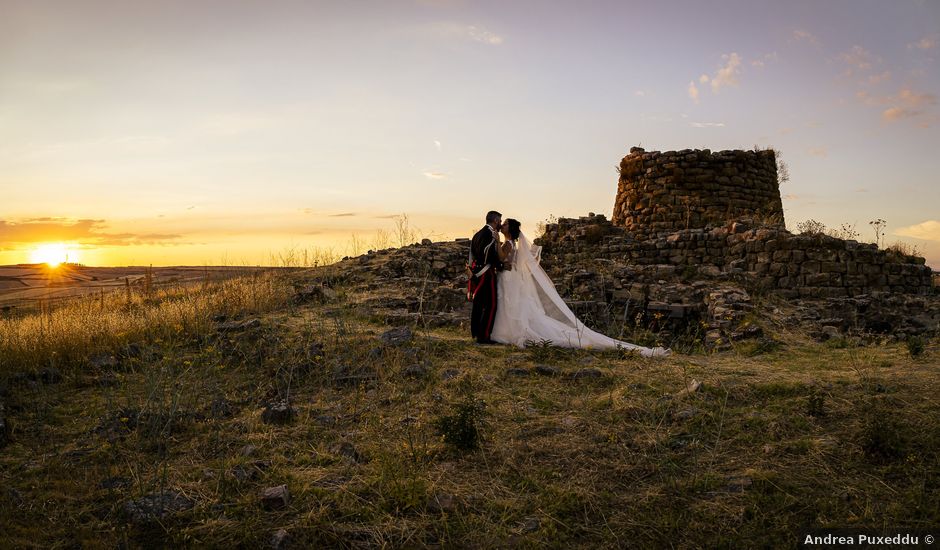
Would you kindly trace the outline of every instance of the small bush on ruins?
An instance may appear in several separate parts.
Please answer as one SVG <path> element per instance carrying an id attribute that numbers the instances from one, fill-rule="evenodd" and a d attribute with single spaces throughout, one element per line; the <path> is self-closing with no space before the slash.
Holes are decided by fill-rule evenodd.
<path id="1" fill-rule="evenodd" d="M 797 230 L 799 234 L 814 235 L 824 234 L 826 231 L 826 227 L 824 223 L 812 219 L 804 221 L 797 224 Z"/>

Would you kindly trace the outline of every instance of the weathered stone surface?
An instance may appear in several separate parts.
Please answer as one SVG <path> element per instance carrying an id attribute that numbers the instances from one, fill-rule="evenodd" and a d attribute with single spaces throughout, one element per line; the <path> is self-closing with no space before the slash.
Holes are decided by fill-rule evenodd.
<path id="1" fill-rule="evenodd" d="M 648 234 L 704 227 L 710 223 L 723 223 L 737 216 L 759 213 L 768 219 L 775 218 L 783 226 L 783 210 L 777 181 L 776 162 L 773 151 L 722 151 L 714 153 L 705 151 L 691 151 L 686 155 L 675 155 L 670 152 L 658 156 L 639 151 L 631 152 L 621 162 L 617 197 L 614 206 L 613 223 L 634 232 Z M 746 232 L 750 225 L 738 220 L 730 225 L 732 234 Z"/>
<path id="2" fill-rule="evenodd" d="M 540 375 L 545 376 L 558 376 L 561 372 L 559 368 L 553 366 L 547 365 L 535 365 L 535 372 Z"/>
<path id="3" fill-rule="evenodd" d="M 426 377 L 430 371 L 429 367 L 422 363 L 416 363 L 418 364 L 413 364 L 406 367 L 402 370 L 402 374 L 406 377 L 411 378 L 418 379 Z"/>
<path id="4" fill-rule="evenodd" d="M 599 369 L 595 368 L 582 368 L 571 374 L 569 378 L 573 380 L 590 379 L 594 379 L 603 377 L 603 372 Z"/>
<path id="5" fill-rule="evenodd" d="M 190 499 L 175 491 L 168 490 L 149 494 L 137 499 L 125 502 L 123 506 L 123 511 L 130 522 L 137 524 L 143 524 L 161 520 L 173 514 L 191 509 L 194 503 Z"/>
<path id="6" fill-rule="evenodd" d="M 283 550 L 290 547 L 290 537 L 288 531 L 282 528 L 277 530 L 273 533 L 269 542 L 269 547 L 273 550 Z"/>
<path id="7" fill-rule="evenodd" d="M 338 296 L 338 292 L 327 286 L 322 284 L 306 285 L 294 294 L 293 299 L 295 303 L 300 304 L 310 302 L 327 302 L 335 300 Z"/>
<path id="8" fill-rule="evenodd" d="M 290 501 L 290 494 L 287 485 L 281 485 L 263 489 L 261 493 L 260 500 L 261 506 L 267 510 L 278 510 L 286 507 Z"/>
<path id="9" fill-rule="evenodd" d="M 342 456 L 355 463 L 360 463 L 365 462 L 365 459 L 354 445 L 348 441 L 343 441 L 336 444 L 331 448 L 331 453 Z"/>
<path id="10" fill-rule="evenodd" d="M 396 327 L 385 332 L 380 336 L 380 340 L 387 345 L 394 345 L 396 346 L 404 344 L 411 341 L 414 337 L 413 332 L 410 327 L 404 326 L 402 327 Z"/>
<path id="11" fill-rule="evenodd" d="M 447 493 L 435 493 L 428 498 L 426 509 L 430 512 L 436 514 L 453 513 L 457 511 L 458 507 L 456 498 L 452 495 Z"/>
<path id="12" fill-rule="evenodd" d="M 271 402 L 267 405 L 262 413 L 262 421 L 267 424 L 281 425 L 290 423 L 293 419 L 295 415 L 294 410 L 287 401 Z"/>

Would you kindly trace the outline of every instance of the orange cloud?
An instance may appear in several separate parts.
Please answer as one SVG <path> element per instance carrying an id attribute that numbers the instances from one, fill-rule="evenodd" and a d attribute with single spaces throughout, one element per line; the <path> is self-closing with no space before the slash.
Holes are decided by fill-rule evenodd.
<path id="1" fill-rule="evenodd" d="M 940 241 L 940 220 L 928 220 L 920 223 L 901 228 L 895 231 L 896 235 L 915 238 L 925 240 L 936 241 Z"/>
<path id="2" fill-rule="evenodd" d="M 148 244 L 153 245 L 185 244 L 179 241 L 183 235 L 175 234 L 162 234 L 152 233 L 146 234 L 124 233 L 115 234 L 103 232 L 106 227 L 106 220 L 86 219 L 73 220 L 62 218 L 41 217 L 25 219 L 17 222 L 0 220 L 0 242 L 4 245 L 56 241 L 78 242 L 83 245 L 98 246 L 124 246 Z"/>
<path id="3" fill-rule="evenodd" d="M 688 95 L 693 101 L 696 105 L 699 101 L 699 92 L 696 86 L 694 81 L 690 81 L 687 90 Z"/>

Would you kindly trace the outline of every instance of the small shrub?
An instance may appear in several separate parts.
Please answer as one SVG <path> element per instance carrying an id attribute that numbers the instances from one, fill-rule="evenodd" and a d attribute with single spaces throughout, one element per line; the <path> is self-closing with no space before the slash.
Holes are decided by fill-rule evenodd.
<path id="1" fill-rule="evenodd" d="M 797 229 L 800 234 L 814 235 L 826 233 L 826 226 L 821 222 L 812 219 L 797 223 Z"/>
<path id="2" fill-rule="evenodd" d="M 531 360 L 535 362 L 543 362 L 568 355 L 569 351 L 565 348 L 558 347 L 550 340 L 542 340 L 536 341 L 529 340 L 525 342 L 525 349 Z"/>
<path id="3" fill-rule="evenodd" d="M 906 342 L 907 349 L 911 357 L 916 359 L 923 355 L 926 346 L 924 338 L 919 336 L 910 336 Z"/>
<path id="4" fill-rule="evenodd" d="M 897 241 L 886 248 L 887 251 L 904 256 L 913 256 L 918 257 L 922 255 L 922 254 L 917 245 L 915 245 L 901 241 Z"/>
<path id="5" fill-rule="evenodd" d="M 763 337 L 756 339 L 743 342 L 734 346 L 735 351 L 742 355 L 751 357 L 777 351 L 782 347 L 782 343 L 772 338 Z"/>
<path id="6" fill-rule="evenodd" d="M 880 409 L 875 409 L 870 412 L 862 433 L 862 447 L 866 455 L 871 459 L 889 460 L 898 458 L 905 455 L 908 444 L 908 440 L 901 424 L 886 412 Z"/>
<path id="7" fill-rule="evenodd" d="M 474 400 L 470 399 L 454 405 L 453 414 L 442 416 L 435 420 L 433 425 L 442 436 L 445 443 L 460 451 L 466 451 L 478 448 L 481 440 L 480 430 L 486 404 L 481 400 Z"/>
<path id="8" fill-rule="evenodd" d="M 833 349 L 844 349 L 850 347 L 851 342 L 846 338 L 842 336 L 836 336 L 826 340 L 825 344 L 828 348 Z"/>
<path id="9" fill-rule="evenodd" d="M 822 417 L 826 415 L 825 406 L 825 394 L 814 389 L 807 398 L 807 415 L 815 417 Z"/>
<path id="10" fill-rule="evenodd" d="M 860 235 L 856 228 L 855 224 L 842 223 L 839 229 L 832 228 L 827 231 L 827 235 L 844 240 L 858 240 Z"/>

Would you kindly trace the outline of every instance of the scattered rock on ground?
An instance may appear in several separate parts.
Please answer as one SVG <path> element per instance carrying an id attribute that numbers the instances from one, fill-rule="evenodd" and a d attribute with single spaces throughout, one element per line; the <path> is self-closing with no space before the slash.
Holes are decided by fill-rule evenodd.
<path id="1" fill-rule="evenodd" d="M 334 445 L 330 452 L 344 457 L 356 463 L 363 462 L 363 457 L 352 443 L 347 441 L 343 441 Z"/>
<path id="2" fill-rule="evenodd" d="M 333 289 L 321 284 L 315 284 L 306 286 L 300 290 L 294 295 L 293 299 L 295 303 L 300 304 L 310 302 L 325 302 L 334 300 L 338 297 L 338 293 Z"/>
<path id="3" fill-rule="evenodd" d="M 176 513 L 191 509 L 194 504 L 190 499 L 175 491 L 166 490 L 149 494 L 137 499 L 125 502 L 123 506 L 124 513 L 132 523 L 143 524 L 162 519 Z"/>
<path id="4" fill-rule="evenodd" d="M 290 498 L 289 490 L 286 485 L 278 485 L 280 486 L 271 487 L 264 489 L 261 494 L 261 504 L 264 509 L 269 510 L 276 510 L 284 508 L 289 504 Z"/>
<path id="5" fill-rule="evenodd" d="M 528 369 L 515 367 L 514 368 L 510 368 L 506 370 L 506 374 L 510 376 L 529 376 L 530 372 Z"/>
<path id="6" fill-rule="evenodd" d="M 428 498 L 426 507 L 429 512 L 437 514 L 449 513 L 453 513 L 457 511 L 457 503 L 455 498 L 453 495 L 445 493 L 436 493 Z"/>
<path id="7" fill-rule="evenodd" d="M 414 335 L 410 327 L 405 326 L 401 327 L 397 327 L 389 330 L 383 333 L 379 338 L 387 345 L 401 345 L 412 340 Z"/>
<path id="8" fill-rule="evenodd" d="M 736 477 L 728 480 L 725 490 L 728 492 L 736 493 L 743 492 L 752 485 L 752 480 L 748 477 Z"/>
<path id="9" fill-rule="evenodd" d="M 120 367 L 120 361 L 113 355 L 106 353 L 100 353 L 91 356 L 88 358 L 88 362 L 91 367 L 102 370 L 108 370 L 115 369 Z"/>
<path id="10" fill-rule="evenodd" d="M 290 541 L 288 530 L 282 528 L 273 533 L 269 542 L 270 549 L 281 550 L 288 548 Z"/>
<path id="11" fill-rule="evenodd" d="M 331 426 L 336 425 L 337 421 L 336 417 L 329 415 L 320 415 L 315 418 L 315 421 L 322 426 Z"/>
<path id="12" fill-rule="evenodd" d="M 269 463 L 265 461 L 257 461 L 253 463 L 244 465 L 238 465 L 233 468 L 227 473 L 238 482 L 242 482 L 256 480 L 260 478 L 263 472 L 262 471 Z"/>
<path id="13" fill-rule="evenodd" d="M 547 376 L 556 376 L 560 374 L 560 369 L 556 367 L 548 365 L 536 365 L 535 372 L 540 375 Z"/>
<path id="14" fill-rule="evenodd" d="M 519 529 L 521 533 L 531 533 L 537 531 L 540 527 L 540 522 L 538 518 L 531 517 L 523 520 L 522 524 L 520 525 Z"/>
<path id="15" fill-rule="evenodd" d="M 677 420 L 686 420 L 692 418 L 698 414 L 698 410 L 694 407 L 690 407 L 674 412 L 672 417 Z"/>
<path id="16" fill-rule="evenodd" d="M 412 378 L 422 378 L 428 375 L 429 369 L 426 365 L 418 363 L 405 367 L 402 372 L 404 376 Z"/>
<path id="17" fill-rule="evenodd" d="M 457 369 L 447 369 L 441 373 L 441 378 L 444 380 L 450 380 L 456 378 L 461 372 Z"/>
<path id="18" fill-rule="evenodd" d="M 686 388 L 676 393 L 673 397 L 680 398 L 693 393 L 699 391 L 702 386 L 702 383 L 694 379 L 693 379 L 688 383 Z"/>
<path id="19" fill-rule="evenodd" d="M 258 450 L 256 446 L 250 444 L 244 446 L 239 452 L 240 456 L 249 457 L 255 454 Z"/>
<path id="20" fill-rule="evenodd" d="M 248 320 L 238 321 L 231 321 L 220 323 L 217 327 L 218 332 L 239 332 L 260 327 L 261 323 L 260 319 L 253 318 Z"/>
<path id="21" fill-rule="evenodd" d="M 570 378 L 574 380 L 592 378 L 599 378 L 603 376 L 603 372 L 596 368 L 582 368 L 570 375 Z"/>
<path id="22" fill-rule="evenodd" d="M 280 425 L 290 423 L 294 417 L 294 411 L 288 401 L 280 401 L 268 404 L 262 414 L 262 421 L 267 424 L 273 424 Z"/>

